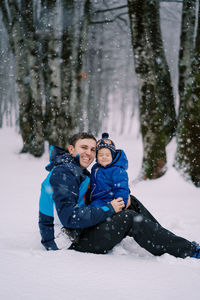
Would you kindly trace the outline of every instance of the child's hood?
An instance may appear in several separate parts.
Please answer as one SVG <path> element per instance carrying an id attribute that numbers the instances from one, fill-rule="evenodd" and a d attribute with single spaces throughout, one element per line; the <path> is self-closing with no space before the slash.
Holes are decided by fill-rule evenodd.
<path id="1" fill-rule="evenodd" d="M 125 170 L 129 169 L 128 168 L 128 160 L 124 151 L 120 149 L 116 150 L 116 155 L 112 162 L 108 165 L 106 167 L 102 167 L 106 169 L 113 166 L 117 166 L 123 168 Z M 98 163 L 97 164 L 98 166 Z"/>
<path id="2" fill-rule="evenodd" d="M 115 164 L 116 166 L 123 167 L 126 171 L 128 168 L 128 160 L 124 151 L 122 150 L 116 150 L 116 155 L 112 163 L 110 164 Z"/>

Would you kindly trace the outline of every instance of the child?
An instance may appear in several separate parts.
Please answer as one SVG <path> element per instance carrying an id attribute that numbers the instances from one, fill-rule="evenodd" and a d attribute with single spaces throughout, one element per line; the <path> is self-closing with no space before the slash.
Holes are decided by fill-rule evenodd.
<path id="1" fill-rule="evenodd" d="M 123 150 L 116 150 L 115 145 L 112 140 L 109 139 L 109 135 L 103 132 L 102 137 L 97 143 L 96 155 L 97 159 L 97 163 L 92 167 L 91 176 L 91 193 L 90 197 L 91 201 L 90 205 L 93 206 L 99 207 L 110 202 L 114 199 L 118 198 L 122 198 L 126 207 L 128 200 L 129 196 L 128 175 L 126 171 L 128 168 L 128 161 L 126 156 Z"/>

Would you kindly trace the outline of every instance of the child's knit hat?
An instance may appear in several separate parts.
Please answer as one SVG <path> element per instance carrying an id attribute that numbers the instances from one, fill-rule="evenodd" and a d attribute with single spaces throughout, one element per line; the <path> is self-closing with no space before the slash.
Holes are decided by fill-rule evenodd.
<path id="1" fill-rule="evenodd" d="M 108 148 L 111 152 L 113 160 L 116 154 L 116 151 L 114 142 L 110 139 L 109 138 L 109 134 L 107 133 L 103 133 L 102 136 L 102 140 L 101 138 L 98 142 L 97 140 L 97 145 L 96 152 L 102 148 Z"/>

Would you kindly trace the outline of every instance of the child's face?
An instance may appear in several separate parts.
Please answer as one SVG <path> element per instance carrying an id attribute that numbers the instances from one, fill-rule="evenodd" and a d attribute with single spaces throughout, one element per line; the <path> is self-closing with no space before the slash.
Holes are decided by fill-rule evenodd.
<path id="1" fill-rule="evenodd" d="M 100 165 L 104 167 L 111 163 L 112 161 L 112 155 L 110 150 L 106 148 L 100 148 L 102 149 L 98 150 L 97 156 L 97 160 Z"/>

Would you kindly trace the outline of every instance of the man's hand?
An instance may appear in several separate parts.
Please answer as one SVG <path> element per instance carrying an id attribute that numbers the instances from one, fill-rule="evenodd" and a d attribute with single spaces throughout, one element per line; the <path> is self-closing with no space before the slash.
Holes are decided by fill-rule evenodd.
<path id="1" fill-rule="evenodd" d="M 130 193 L 129 196 L 127 204 L 125 209 L 127 209 L 131 204 L 131 202 Z"/>
<path id="2" fill-rule="evenodd" d="M 123 199 L 119 197 L 120 198 L 115 199 L 110 202 L 114 209 L 116 213 L 120 212 L 125 206 Z"/>

